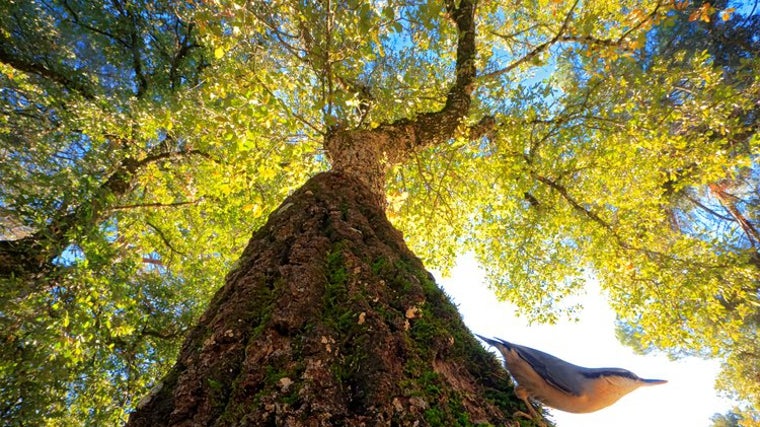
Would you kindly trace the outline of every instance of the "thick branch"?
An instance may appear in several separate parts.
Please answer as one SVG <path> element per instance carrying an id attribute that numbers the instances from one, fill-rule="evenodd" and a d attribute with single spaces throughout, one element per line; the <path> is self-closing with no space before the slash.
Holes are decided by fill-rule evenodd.
<path id="1" fill-rule="evenodd" d="M 718 200 L 721 204 L 730 214 L 733 218 L 741 227 L 748 239 L 752 247 L 755 247 L 757 243 L 760 243 L 760 234 L 751 222 L 744 216 L 736 205 L 737 197 L 726 191 L 726 186 L 721 184 L 710 184 L 709 187 L 711 192 Z"/>
<path id="2" fill-rule="evenodd" d="M 179 68 L 184 60 L 193 49 L 201 47 L 201 45 L 193 41 L 192 33 L 194 29 L 194 23 L 189 23 L 187 26 L 186 32 L 182 37 L 179 43 L 180 47 L 172 58 L 170 66 L 169 77 L 170 85 L 173 90 L 177 89 L 180 83 Z M 178 40 L 179 38 L 179 34 L 177 34 Z"/>
<path id="3" fill-rule="evenodd" d="M 44 65 L 30 60 L 14 53 L 9 48 L 13 44 L 1 37 L 0 38 L 0 62 L 12 67 L 17 70 L 27 73 L 38 75 L 60 85 L 70 91 L 75 92 L 87 99 L 92 100 L 95 96 L 89 83 L 80 81 L 64 73 L 51 69 Z M 72 70 L 69 75 L 73 76 L 79 74 Z"/>
<path id="4" fill-rule="evenodd" d="M 30 235 L 18 240 L 0 240 L 0 278 L 28 276 L 34 276 L 52 267 L 51 261 L 70 243 L 72 230 L 92 228 L 109 212 L 107 203 L 127 193 L 131 187 L 135 176 L 139 169 L 153 162 L 192 155 L 208 156 L 207 154 L 196 150 L 177 152 L 152 153 L 139 161 L 130 157 L 123 159 L 114 173 L 97 189 L 88 203 L 82 203 L 73 210 L 52 219 L 46 227 Z"/>
<path id="5" fill-rule="evenodd" d="M 448 11 L 454 19 L 458 32 L 456 71 L 456 78 L 454 86 L 449 90 L 445 106 L 441 113 L 452 113 L 464 116 L 468 112 L 471 100 L 471 94 L 474 88 L 473 84 L 476 73 L 475 58 L 476 54 L 475 35 L 475 24 L 474 20 L 476 7 L 475 0 L 462 0 L 457 8 L 455 0 L 447 0 L 446 5 Z"/>
<path id="6" fill-rule="evenodd" d="M 406 159 L 423 148 L 443 143 L 453 138 L 469 111 L 471 103 L 471 94 L 474 89 L 476 72 L 475 18 L 476 0 L 446 0 L 446 8 L 457 27 L 457 54 L 455 68 L 455 80 L 448 92 L 444 107 L 439 111 L 420 114 L 413 119 L 404 119 L 391 123 L 385 123 L 372 130 L 353 129 L 332 129 L 325 138 L 325 147 L 332 163 L 333 169 L 353 175 L 367 184 L 377 196 L 380 203 L 384 205 L 384 192 L 385 176 L 389 167 Z M 473 134 L 479 138 L 494 126 L 485 119 Z"/>

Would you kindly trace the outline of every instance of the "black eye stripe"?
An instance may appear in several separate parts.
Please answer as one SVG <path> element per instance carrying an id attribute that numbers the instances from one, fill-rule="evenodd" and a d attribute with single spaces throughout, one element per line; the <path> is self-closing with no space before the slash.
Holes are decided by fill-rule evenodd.
<path id="1" fill-rule="evenodd" d="M 583 372 L 583 375 L 588 378 L 596 378 L 612 376 L 624 377 L 629 378 L 635 380 L 639 380 L 638 376 L 631 372 L 626 370 L 613 368 L 606 369 L 605 367 L 600 369 L 593 369 Z"/>

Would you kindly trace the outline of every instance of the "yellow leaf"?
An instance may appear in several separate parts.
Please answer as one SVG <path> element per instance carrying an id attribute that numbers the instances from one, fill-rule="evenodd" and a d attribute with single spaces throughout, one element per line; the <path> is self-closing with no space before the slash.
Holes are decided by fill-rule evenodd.
<path id="1" fill-rule="evenodd" d="M 214 55 L 216 59 L 219 59 L 223 57 L 225 53 L 224 49 L 221 47 L 217 47 L 214 51 Z"/>
<path id="2" fill-rule="evenodd" d="M 728 21 L 735 10 L 735 8 L 728 8 L 723 11 L 720 14 L 722 21 Z"/>
<path id="3" fill-rule="evenodd" d="M 674 4 L 674 8 L 677 10 L 682 11 L 686 9 L 689 5 L 689 1 L 687 0 L 684 0 L 680 1 L 676 1 Z"/>
<path id="4" fill-rule="evenodd" d="M 378 36 L 377 32 L 370 32 L 370 36 L 372 40 L 375 44 L 377 49 L 380 56 L 383 57 L 385 56 L 383 47 L 381 42 Z"/>
<path id="5" fill-rule="evenodd" d="M 689 19 L 690 22 L 694 21 L 699 20 L 706 22 L 710 22 L 710 15 L 716 11 L 709 2 L 704 2 L 700 7 L 690 14 Z"/>
<path id="6" fill-rule="evenodd" d="M 259 168 L 259 177 L 265 180 L 272 179 L 275 175 L 276 177 L 276 172 L 273 168 L 261 167 L 263 168 Z"/>

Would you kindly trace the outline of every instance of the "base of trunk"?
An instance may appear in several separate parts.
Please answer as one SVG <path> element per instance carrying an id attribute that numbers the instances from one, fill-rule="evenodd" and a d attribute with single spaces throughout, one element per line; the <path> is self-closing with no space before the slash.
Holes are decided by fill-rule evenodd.
<path id="1" fill-rule="evenodd" d="M 512 413 L 524 407 L 514 395 L 507 375 L 492 355 L 484 350 L 465 327 L 457 311 L 404 243 L 401 233 L 393 228 L 372 198 L 372 192 L 354 179 L 337 173 L 325 173 L 314 177 L 285 201 L 264 226 L 254 234 L 240 260 L 184 344 L 176 365 L 130 417 L 129 426 L 322 426 L 509 425 Z"/>

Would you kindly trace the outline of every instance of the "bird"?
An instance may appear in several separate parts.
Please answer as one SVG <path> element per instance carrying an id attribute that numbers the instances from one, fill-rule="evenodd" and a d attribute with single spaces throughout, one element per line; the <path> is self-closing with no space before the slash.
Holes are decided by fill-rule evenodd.
<path id="1" fill-rule="evenodd" d="M 667 383 L 667 380 L 641 378 L 629 370 L 618 368 L 588 368 L 575 365 L 539 350 L 515 344 L 496 338 L 487 338 L 477 334 L 477 337 L 497 349 L 504 358 L 504 364 L 516 383 L 515 391 L 518 397 L 525 402 L 534 419 L 540 419 L 528 398 L 534 399 L 549 407 L 572 413 L 590 413 L 612 405 L 625 395 L 640 387 Z M 528 415 L 522 412 L 516 415 Z"/>

